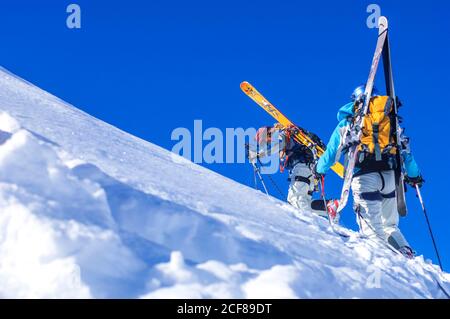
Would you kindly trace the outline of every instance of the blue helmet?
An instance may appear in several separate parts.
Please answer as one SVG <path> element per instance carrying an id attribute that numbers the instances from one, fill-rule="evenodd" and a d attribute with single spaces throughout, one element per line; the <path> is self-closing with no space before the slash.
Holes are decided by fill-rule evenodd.
<path id="1" fill-rule="evenodd" d="M 354 101 L 363 94 L 364 94 L 366 85 L 364 84 L 363 84 L 354 89 L 354 90 L 351 96 L 351 100 Z M 372 92 L 372 96 L 378 96 L 379 94 L 379 92 L 375 86 L 373 86 Z"/>

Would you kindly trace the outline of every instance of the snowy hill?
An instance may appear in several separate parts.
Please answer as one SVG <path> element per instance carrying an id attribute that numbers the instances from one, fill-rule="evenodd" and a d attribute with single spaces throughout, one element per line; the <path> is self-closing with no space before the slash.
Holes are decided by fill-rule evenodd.
<path id="1" fill-rule="evenodd" d="M 156 298 L 182 297 L 187 298 L 256 298 L 263 297 L 286 298 L 353 298 L 446 298 L 443 289 L 450 291 L 450 276 L 419 257 L 411 261 L 395 254 L 376 242 L 361 238 L 355 233 L 347 240 L 331 232 L 327 220 L 299 212 L 286 204 L 194 164 L 159 147 L 130 135 L 88 115 L 55 97 L 1 69 L 0 74 L 0 297 L 48 297 L 105 298 L 109 297 Z"/>

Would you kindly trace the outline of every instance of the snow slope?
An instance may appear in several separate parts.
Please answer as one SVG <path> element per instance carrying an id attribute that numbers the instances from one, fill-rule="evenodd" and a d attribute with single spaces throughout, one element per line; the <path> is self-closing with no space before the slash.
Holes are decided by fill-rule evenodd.
<path id="1" fill-rule="evenodd" d="M 446 298 L 438 282 L 448 291 L 450 287 L 450 276 L 419 257 L 411 261 L 395 254 L 378 243 L 360 237 L 354 232 L 348 240 L 335 235 L 324 219 L 299 212 L 284 203 L 192 163 L 159 147 L 130 135 L 90 116 L 0 68 L 0 297 L 24 298 L 103 298 L 120 297 L 143 298 L 258 298 L 262 297 L 285 298 Z"/>

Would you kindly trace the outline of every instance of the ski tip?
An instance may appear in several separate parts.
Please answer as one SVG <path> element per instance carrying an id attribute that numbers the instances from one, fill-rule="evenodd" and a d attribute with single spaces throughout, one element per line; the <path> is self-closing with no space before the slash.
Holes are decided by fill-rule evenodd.
<path id="1" fill-rule="evenodd" d="M 378 20 L 378 24 L 379 30 L 380 33 L 387 29 L 388 29 L 388 19 L 384 16 L 380 16 Z"/>
<path id="2" fill-rule="evenodd" d="M 244 90 L 242 91 L 247 92 L 251 87 L 250 83 L 246 81 L 242 81 L 244 82 L 241 82 L 240 86 L 241 90 Z"/>

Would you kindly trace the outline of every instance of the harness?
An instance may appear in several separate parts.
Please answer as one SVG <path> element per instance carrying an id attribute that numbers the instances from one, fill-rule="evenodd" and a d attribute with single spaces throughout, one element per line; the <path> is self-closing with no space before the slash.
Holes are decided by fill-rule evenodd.
<path id="1" fill-rule="evenodd" d="M 291 141 L 291 129 L 287 128 L 285 131 L 285 144 L 284 148 L 281 153 L 280 158 L 282 158 L 283 156 L 284 159 L 282 163 L 280 163 L 280 172 L 283 173 L 289 160 L 289 156 L 292 154 L 287 154 L 287 149 L 289 145 L 290 147 Z"/>
<path id="2" fill-rule="evenodd" d="M 294 179 L 295 182 L 302 182 L 308 184 L 306 185 L 310 185 L 311 182 L 310 179 L 312 175 L 308 176 L 310 177 L 299 176 L 295 176 Z M 289 177 L 288 180 L 290 183 L 292 180 L 292 178 Z"/>
<path id="3" fill-rule="evenodd" d="M 284 130 L 284 135 L 285 141 L 283 150 L 280 151 L 280 159 L 282 160 L 280 164 L 280 172 L 283 173 L 286 168 L 290 169 L 298 163 L 303 163 L 308 164 L 313 162 L 313 155 L 310 149 L 306 146 L 298 143 L 293 140 L 293 135 L 295 135 L 295 129 L 289 127 Z"/>

